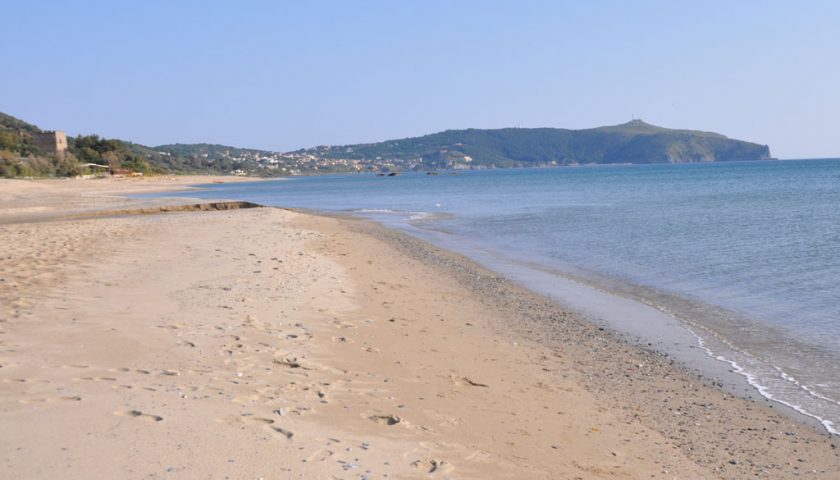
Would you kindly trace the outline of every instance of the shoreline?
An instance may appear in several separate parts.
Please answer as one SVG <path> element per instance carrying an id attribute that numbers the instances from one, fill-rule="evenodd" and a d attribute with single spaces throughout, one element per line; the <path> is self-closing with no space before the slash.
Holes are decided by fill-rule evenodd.
<path id="1" fill-rule="evenodd" d="M 789 416 L 814 428 L 819 432 L 837 436 L 836 424 L 770 393 L 765 386 L 757 381 L 754 372 L 750 372 L 733 357 L 748 355 L 734 346 L 716 330 L 700 318 L 688 319 L 687 311 L 704 310 L 707 314 L 710 307 L 700 301 L 605 277 L 599 274 L 580 270 L 576 273 L 508 257 L 499 251 L 490 251 L 485 247 L 465 247 L 455 238 L 432 229 L 427 230 L 408 223 L 393 222 L 384 226 L 458 254 L 484 268 L 501 275 L 523 288 L 556 302 L 560 308 L 573 311 L 587 322 L 606 328 L 623 341 L 641 349 L 676 360 L 687 374 L 701 376 L 706 383 L 746 400 L 752 400 L 754 396 L 761 397 Z M 656 304 L 653 298 L 667 297 L 668 307 Z M 745 320 L 739 320 L 741 328 L 745 326 Z M 719 316 L 721 311 L 715 309 L 714 314 Z"/>
<path id="2" fill-rule="evenodd" d="M 589 307 L 574 308 L 562 298 L 519 276 L 510 277 L 510 270 L 492 266 L 498 259 L 472 257 L 450 243 L 436 241 L 429 235 L 435 231 L 420 229 L 407 223 L 384 222 L 355 214 L 321 211 L 304 208 L 288 208 L 280 206 L 268 208 L 281 208 L 310 215 L 372 223 L 386 232 L 406 235 L 408 239 L 428 244 L 433 248 L 442 250 L 463 262 L 467 267 L 485 271 L 487 276 L 498 276 L 516 288 L 522 289 L 539 300 L 552 302 L 559 310 L 572 313 L 582 321 L 612 334 L 615 340 L 656 356 L 662 356 L 688 376 L 696 376 L 708 386 L 749 402 L 754 402 L 754 395 L 793 420 L 802 424 L 820 434 L 826 434 L 830 437 L 840 437 L 840 433 L 833 430 L 834 424 L 800 408 L 775 397 L 763 391 L 764 387 L 750 379 L 752 375 L 734 360 L 718 355 L 707 346 L 714 338 L 704 337 L 695 332 L 696 329 L 707 330 L 708 326 L 697 324 L 669 313 L 660 308 L 645 301 L 643 297 L 622 291 L 607 289 L 592 280 L 582 280 L 565 272 L 555 271 L 551 275 L 558 276 L 568 283 L 579 283 L 586 289 L 638 305 L 645 313 L 669 317 L 652 328 L 663 327 L 680 333 L 668 333 L 664 341 L 649 332 L 618 326 L 615 321 L 595 316 Z M 689 346 L 682 334 L 690 335 L 695 344 Z M 696 347 L 703 352 L 699 356 L 688 350 Z M 211 184 L 205 183 L 188 186 L 200 189 Z M 538 269 L 530 268 L 526 274 L 533 274 Z M 719 333 L 709 330 L 709 335 L 716 337 Z M 614 282 L 615 280 L 603 278 L 602 282 Z M 687 302 L 699 302 L 691 299 L 681 299 Z M 667 345 L 673 340 L 679 340 L 673 345 Z M 743 353 L 729 345 L 736 353 Z M 702 366 L 692 365 L 697 360 Z M 634 288 L 647 288 L 634 285 L 630 286 Z"/>
<path id="3" fill-rule="evenodd" d="M 115 446 L 140 439 L 139 460 L 133 462 L 136 478 L 150 455 L 179 459 L 180 453 L 155 445 L 156 427 L 194 432 L 185 450 L 209 459 L 216 469 L 229 468 L 213 460 L 228 445 L 211 445 L 222 430 L 258 453 L 244 469 L 264 473 L 280 456 L 312 475 L 334 472 L 346 476 L 363 473 L 345 466 L 377 465 L 399 477 L 574 477 L 753 478 L 830 478 L 839 457 L 830 437 L 762 405 L 725 394 L 680 369 L 667 357 L 643 350 L 464 257 L 371 222 L 266 208 L 169 214 L 1 225 L 3 235 L 18 235 L 16 248 L 40 248 L 32 243 L 63 237 L 66 245 L 101 231 L 118 240 L 112 257 L 92 263 L 54 242 L 47 242 L 65 261 L 42 259 L 28 274 L 24 264 L 0 265 L 6 274 L 21 277 L 17 314 L 2 323 L 4 348 L 0 357 L 2 379 L 29 378 L 28 382 L 4 382 L 0 422 L 12 435 L 0 443 L 0 454 L 24 479 L 32 453 L 24 448 L 23 460 L 11 460 L 16 442 L 41 450 L 60 447 L 41 438 L 82 407 L 90 409 L 80 419 L 122 402 L 127 416 L 151 422 L 130 422 L 118 413 L 93 418 L 86 430 L 116 429 Z M 47 360 L 68 355 L 67 349 L 90 362 L 84 377 L 119 379 L 86 381 L 63 377 L 75 367 L 49 369 L 28 367 L 14 358 L 34 354 Z M 93 351 L 55 344 L 83 334 L 74 323 L 80 315 L 104 342 L 89 345 Z M 71 402 L 28 403 L 33 390 L 57 390 Z M 162 364 L 153 382 L 130 371 L 142 360 Z M 359 437 L 352 451 L 316 442 L 344 436 Z M 54 337 L 22 320 L 47 321 L 70 336 Z M 240 339 L 233 342 L 213 333 L 221 325 Z M 262 403 L 298 405 L 261 413 Z M 152 314 L 166 328 L 135 322 Z M 26 339 L 19 351 L 9 351 L 10 339 Z M 162 286 L 147 282 L 166 271 Z M 102 473 L 104 466 L 88 465 L 87 473 Z M 237 394 L 210 395 L 210 387 Z M 103 448 L 101 442 L 86 441 L 81 446 Z M 310 462 L 294 459 L 301 448 Z M 265 434 L 282 437 L 263 445 Z M 165 392 L 186 392 L 179 401 Z M 124 274 L 138 281 L 123 284 Z M 122 382 L 136 388 L 114 389 Z M 118 206 L 142 201 L 114 201 Z M 182 362 L 181 369 L 162 365 Z"/>
<path id="4" fill-rule="evenodd" d="M 589 321 L 613 330 L 640 348 L 666 353 L 681 362 L 687 371 L 707 377 L 709 382 L 726 391 L 748 400 L 757 397 L 766 399 L 795 419 L 825 432 L 837 435 L 831 414 L 820 417 L 822 405 L 817 405 L 816 412 L 805 406 L 816 397 L 820 401 L 831 402 L 806 388 L 789 393 L 786 397 L 769 392 L 766 385 L 756 379 L 755 371 L 744 367 L 750 363 L 772 376 L 777 373 L 765 371 L 775 367 L 788 382 L 780 388 L 791 388 L 799 385 L 794 378 L 768 361 L 758 361 L 736 345 L 732 345 L 721 331 L 722 324 L 735 322 L 730 312 L 704 304 L 699 300 L 661 292 L 653 292 L 654 288 L 621 282 L 593 272 L 579 272 L 575 274 L 554 267 L 536 266 L 526 260 L 509 258 L 496 250 L 491 253 L 484 247 L 465 247 L 458 242 L 470 239 L 450 237 L 452 233 L 419 227 L 406 219 L 395 220 L 384 214 L 399 213 L 388 210 L 362 210 L 361 213 L 325 211 L 296 207 L 292 209 L 310 214 L 366 219 L 463 255 L 491 270 L 503 274 L 526 288 L 553 299 L 565 308 L 571 308 Z M 725 325 L 730 331 L 745 327 L 765 329 L 768 334 L 773 329 L 737 315 L 739 326 Z M 704 314 L 719 317 L 724 313 L 726 318 L 712 322 L 689 314 L 699 308 L 706 310 Z M 654 303 L 665 296 L 668 307 Z M 784 338 L 785 344 L 790 341 L 777 333 L 773 338 Z M 796 404 L 797 400 L 807 402 L 800 405 Z M 584 301 L 573 297 L 588 297 Z M 558 289 L 557 284 L 566 285 Z"/>

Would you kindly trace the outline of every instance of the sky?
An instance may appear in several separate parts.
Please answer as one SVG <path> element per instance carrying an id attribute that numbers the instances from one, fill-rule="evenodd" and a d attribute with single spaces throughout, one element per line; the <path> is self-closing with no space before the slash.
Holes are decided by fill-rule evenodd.
<path id="1" fill-rule="evenodd" d="M 4 18 L 0 39 L 3 49 L 0 73 L 0 110 L 45 128 L 63 130 L 72 135 L 93 133 L 149 145 L 204 142 L 281 151 L 328 144 L 366 143 L 459 128 L 539 127 L 586 128 L 623 123 L 635 117 L 664 127 L 706 130 L 767 145 L 778 158 L 840 157 L 840 2 L 832 1 L 491 1 L 159 1 L 0 1 Z"/>

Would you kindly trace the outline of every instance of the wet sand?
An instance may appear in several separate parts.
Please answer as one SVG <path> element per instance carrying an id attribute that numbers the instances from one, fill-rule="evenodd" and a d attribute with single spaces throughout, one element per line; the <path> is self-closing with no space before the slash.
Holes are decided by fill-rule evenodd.
<path id="1" fill-rule="evenodd" d="M 769 404 L 735 397 L 674 366 L 669 358 L 642 350 L 464 258 L 372 223 L 269 208 L 73 218 L 80 212 L 150 208 L 186 201 L 125 199 L 122 194 L 173 188 L 196 180 L 149 180 L 142 182 L 0 181 L 0 305 L 0 461 L 6 478 L 836 478 L 838 440 L 776 412 Z"/>

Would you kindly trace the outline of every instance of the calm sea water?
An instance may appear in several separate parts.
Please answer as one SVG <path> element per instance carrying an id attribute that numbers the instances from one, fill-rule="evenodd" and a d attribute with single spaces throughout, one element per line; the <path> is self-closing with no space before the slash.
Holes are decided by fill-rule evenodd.
<path id="1" fill-rule="evenodd" d="M 679 318 L 698 336 L 698 344 L 714 358 L 729 363 L 764 394 L 821 420 L 830 431 L 840 430 L 840 160 L 801 160 L 795 161 L 496 170 L 437 175 L 405 174 L 394 177 L 347 175 L 296 178 L 269 182 L 213 185 L 193 196 L 236 198 L 272 205 L 356 213 L 450 237 L 450 244 L 476 245 L 559 276 L 574 277 L 643 301 Z"/>

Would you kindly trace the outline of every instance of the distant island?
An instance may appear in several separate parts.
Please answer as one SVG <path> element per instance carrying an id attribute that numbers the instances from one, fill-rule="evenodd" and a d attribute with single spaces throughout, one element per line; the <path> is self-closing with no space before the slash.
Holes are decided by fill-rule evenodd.
<path id="1" fill-rule="evenodd" d="M 769 146 L 729 138 L 718 133 L 662 128 L 636 119 L 620 125 L 578 130 L 551 128 L 519 128 L 451 130 L 419 137 L 390 140 L 376 143 L 338 146 L 321 146 L 289 152 L 276 152 L 211 144 L 175 144 L 150 147 L 115 139 L 105 139 L 95 135 L 67 137 L 61 132 L 45 132 L 33 125 L 0 112 L 0 176 L 70 176 L 108 172 L 112 174 L 225 174 L 267 176 L 282 176 L 350 172 L 384 172 L 525 167 L 544 167 L 601 164 L 638 164 L 771 160 Z"/>

